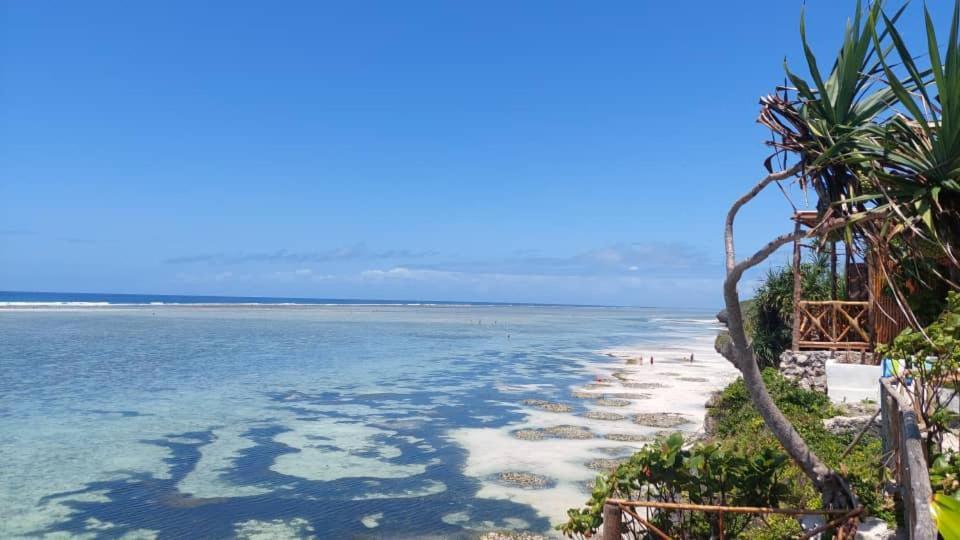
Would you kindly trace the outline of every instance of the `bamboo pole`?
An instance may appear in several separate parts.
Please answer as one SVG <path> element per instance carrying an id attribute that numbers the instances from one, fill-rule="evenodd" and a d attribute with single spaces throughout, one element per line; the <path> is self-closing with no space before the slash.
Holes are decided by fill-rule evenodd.
<path id="1" fill-rule="evenodd" d="M 683 503 L 675 503 L 655 501 L 635 501 L 620 499 L 608 499 L 606 503 L 626 507 L 647 507 L 676 510 L 696 510 L 710 512 L 717 512 L 767 514 L 806 515 L 842 515 L 850 510 L 818 509 L 793 509 L 762 507 L 706 505 Z"/>
<path id="2" fill-rule="evenodd" d="M 639 516 L 640 515 L 628 507 L 617 506 L 622 510 L 626 512 L 644 527 L 662 540 L 671 540 L 669 536 L 647 520 Z"/>
<path id="3" fill-rule="evenodd" d="M 831 299 L 835 301 L 838 299 L 837 290 L 837 242 L 833 241 L 831 249 Z"/>
<path id="4" fill-rule="evenodd" d="M 621 540 L 621 526 L 622 516 L 621 505 L 608 500 L 603 509 L 603 535 L 602 540 Z"/>
<path id="5" fill-rule="evenodd" d="M 837 301 L 829 300 L 805 300 L 801 302 L 805 305 L 831 305 L 845 306 L 849 305 L 851 306 L 855 305 L 860 306 L 867 306 L 869 303 L 865 301 L 836 300 Z"/>
<path id="6" fill-rule="evenodd" d="M 800 319 L 799 306 L 802 294 L 802 286 L 800 269 L 801 259 L 799 235 L 801 231 L 801 223 L 799 217 L 795 214 L 794 219 L 796 220 L 794 233 L 795 237 L 793 244 L 793 266 L 794 278 L 793 301 L 792 347 L 793 351 L 799 351 L 800 333 Z"/>

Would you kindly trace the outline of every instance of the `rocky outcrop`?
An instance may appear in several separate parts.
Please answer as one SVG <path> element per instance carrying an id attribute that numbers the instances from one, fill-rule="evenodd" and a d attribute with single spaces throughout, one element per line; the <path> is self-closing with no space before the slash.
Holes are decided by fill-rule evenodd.
<path id="1" fill-rule="evenodd" d="M 720 411 L 717 410 L 720 404 L 721 398 L 721 392 L 718 391 L 713 393 L 709 399 L 705 403 L 704 428 L 703 426 L 704 433 L 708 436 L 714 436 L 716 433 L 716 427 L 717 421 L 716 416 Z"/>
<path id="2" fill-rule="evenodd" d="M 674 428 L 685 424 L 690 423 L 690 419 L 682 414 L 670 412 L 663 412 L 659 413 L 639 413 L 634 416 L 634 423 L 648 427 L 663 428 Z"/>
<path id="3" fill-rule="evenodd" d="M 733 349 L 732 341 L 727 330 L 720 331 L 715 339 L 714 346 L 715 351 L 732 363 L 734 362 Z"/>
<path id="4" fill-rule="evenodd" d="M 534 399 L 527 399 L 522 401 L 522 404 L 528 406 L 533 407 L 548 412 L 565 413 L 573 411 L 573 407 L 565 404 L 557 403 L 544 400 Z"/>
<path id="5" fill-rule="evenodd" d="M 515 437 L 522 440 L 541 440 L 553 438 L 564 439 L 587 439 L 594 438 L 594 434 L 588 429 L 581 426 L 562 425 L 545 428 L 533 428 L 516 430 L 510 433 Z"/>
<path id="6" fill-rule="evenodd" d="M 477 540 L 549 540 L 547 536 L 528 532 L 506 531 L 494 531 L 483 533 Z"/>
<path id="7" fill-rule="evenodd" d="M 822 420 L 824 427 L 831 433 L 836 435 L 853 434 L 859 433 L 866 425 L 871 424 L 870 431 L 874 434 L 879 436 L 880 425 L 879 420 L 871 414 L 869 415 L 847 416 L 839 416 Z"/>
<path id="8" fill-rule="evenodd" d="M 555 482 L 548 477 L 528 472 L 520 471 L 506 471 L 498 474 L 496 478 L 499 482 L 513 486 L 529 489 L 541 489 L 551 487 Z"/>
<path id="9" fill-rule="evenodd" d="M 780 371 L 783 376 L 795 382 L 804 389 L 827 393 L 826 361 L 830 356 L 829 351 L 786 351 L 780 355 Z"/>

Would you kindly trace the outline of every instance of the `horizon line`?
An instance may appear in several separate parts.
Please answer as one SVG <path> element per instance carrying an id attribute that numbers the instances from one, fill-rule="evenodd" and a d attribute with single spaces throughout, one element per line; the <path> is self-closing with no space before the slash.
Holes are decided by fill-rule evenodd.
<path id="1" fill-rule="evenodd" d="M 340 298 L 326 297 L 246 295 L 189 294 L 109 292 L 99 291 L 95 292 L 73 291 L 26 291 L 0 290 L 0 296 L 8 294 L 21 295 L 75 295 L 94 296 L 98 295 L 111 296 L 146 297 L 168 298 L 177 297 L 197 299 L 268 300 L 276 301 L 281 300 L 300 301 L 304 303 L 334 302 L 351 303 L 388 304 L 482 305 L 499 306 L 564 307 L 599 308 L 673 309 L 715 309 L 711 307 L 704 307 L 672 308 L 660 306 L 631 305 L 594 304 L 539 302 L 483 301 L 452 300 L 400 299 L 370 298 Z M 263 303 L 276 303 L 274 302 L 259 302 Z"/>

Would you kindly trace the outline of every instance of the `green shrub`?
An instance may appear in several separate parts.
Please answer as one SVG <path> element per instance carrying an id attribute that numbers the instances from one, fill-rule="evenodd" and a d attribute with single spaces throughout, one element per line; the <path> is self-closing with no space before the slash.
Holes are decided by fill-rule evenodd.
<path id="1" fill-rule="evenodd" d="M 763 373 L 764 381 L 774 401 L 815 453 L 828 465 L 844 474 L 869 513 L 892 523 L 895 519 L 893 501 L 883 490 L 887 472 L 881 463 L 882 445 L 880 437 L 867 433 L 842 461 L 840 457 L 853 440 L 854 434 L 837 435 L 825 430 L 823 420 L 838 415 L 837 411 L 825 394 L 802 389 L 782 376 L 775 369 L 766 369 Z M 713 417 L 717 437 L 743 448 L 763 449 L 780 447 L 779 443 L 768 430 L 749 398 L 749 394 L 741 378 L 722 391 L 710 413 Z M 819 503 L 815 490 L 803 474 L 791 463 L 786 474 L 794 476 L 796 489 L 790 495 L 791 503 L 801 507 L 818 507 Z"/>
<path id="2" fill-rule="evenodd" d="M 607 476 L 599 476 L 586 508 L 568 510 L 568 521 L 558 526 L 558 530 L 569 536 L 589 537 L 595 533 L 601 524 L 603 507 L 606 500 L 616 498 L 635 500 L 651 498 L 667 501 L 714 505 L 777 506 L 790 488 L 783 474 L 787 460 L 786 456 L 774 449 L 745 453 L 718 442 L 699 444 L 685 449 L 682 435 L 676 433 L 647 446 Z M 650 518 L 652 523 L 669 535 L 698 538 L 715 536 L 718 530 L 717 514 L 663 511 L 651 509 Z M 729 514 L 724 521 L 727 538 L 735 538 L 753 521 L 750 516 Z"/>
<path id="3" fill-rule="evenodd" d="M 769 270 L 762 283 L 755 293 L 750 318 L 750 338 L 758 364 L 762 367 L 776 366 L 779 362 L 779 355 L 791 346 L 792 333 L 794 275 L 792 266 L 788 265 Z M 825 300 L 831 297 L 831 279 L 828 256 L 820 254 L 805 262 L 800 264 L 802 297 L 807 300 Z M 838 278 L 838 295 L 841 299 L 844 295 L 843 279 Z"/>
<path id="4" fill-rule="evenodd" d="M 556 528 L 569 536 L 590 536 L 601 526 L 603 503 L 609 498 L 668 500 L 707 504 L 801 508 L 819 508 L 819 494 L 798 467 L 789 460 L 751 402 L 745 385 L 740 378 L 721 392 L 710 411 L 715 428 L 714 440 L 684 448 L 682 438 L 678 433 L 647 446 L 608 476 L 599 478 L 586 508 L 568 510 L 568 521 Z M 893 523 L 895 517 L 892 499 L 883 492 L 886 470 L 881 463 L 882 450 L 879 437 L 866 434 L 842 461 L 840 457 L 852 440 L 854 435 L 833 435 L 824 428 L 823 420 L 838 413 L 825 394 L 802 389 L 772 369 L 766 369 L 762 375 L 771 396 L 815 452 L 829 465 L 844 474 L 869 514 Z M 726 537 L 759 540 L 792 537 L 800 530 L 795 519 L 778 516 L 757 517 L 726 515 L 725 520 Z M 709 538 L 716 529 L 716 514 L 682 513 L 651 512 L 652 522 L 670 535 Z"/>
<path id="5" fill-rule="evenodd" d="M 924 404 L 919 409 L 924 423 L 927 427 L 927 454 L 933 458 L 929 473 L 933 491 L 960 500 L 960 454 L 944 446 L 944 437 L 954 429 L 960 420 L 948 405 L 949 399 L 958 388 L 957 374 L 960 369 L 960 294 L 952 291 L 947 295 L 945 308 L 922 333 L 908 328 L 895 338 L 891 345 L 878 348 L 878 353 L 888 357 L 907 360 L 911 374 L 918 380 L 909 390 L 916 402 Z"/>

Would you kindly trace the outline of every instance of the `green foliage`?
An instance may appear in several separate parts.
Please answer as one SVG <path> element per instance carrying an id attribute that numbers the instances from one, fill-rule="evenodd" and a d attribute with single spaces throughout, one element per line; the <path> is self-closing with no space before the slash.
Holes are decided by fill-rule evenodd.
<path id="1" fill-rule="evenodd" d="M 960 500 L 960 454 L 953 452 L 946 452 L 936 457 L 929 471 L 930 482 L 934 492 L 942 493 L 953 498 Z"/>
<path id="2" fill-rule="evenodd" d="M 747 434 L 746 441 L 768 434 L 761 417 L 753 405 L 747 388 L 742 379 L 738 379 L 720 393 L 711 411 L 715 424 L 715 435 L 721 438 L 736 438 L 740 435 Z M 765 369 L 763 373 L 763 379 L 769 393 L 783 413 L 799 428 L 817 424 L 819 420 L 837 415 L 828 397 L 824 394 L 803 389 L 782 376 L 775 369 Z"/>
<path id="3" fill-rule="evenodd" d="M 932 243 L 942 248 L 944 253 L 951 254 L 960 239 L 960 120 L 960 0 L 956 3 L 943 57 L 930 12 L 924 8 L 927 38 L 925 55 L 930 67 L 926 70 L 916 64 L 917 55 L 908 50 L 893 20 L 884 17 L 885 25 L 897 52 L 897 59 L 889 62 L 882 54 L 880 58 L 887 84 L 897 98 L 898 114 L 882 125 L 874 126 L 860 139 L 861 152 L 873 162 L 879 164 L 870 170 L 870 174 L 882 187 L 883 206 L 896 209 L 897 224 L 907 233 L 905 237 L 921 248 Z M 900 63 L 907 77 L 901 83 L 890 64 Z"/>
<path id="4" fill-rule="evenodd" d="M 878 353 L 888 358 L 904 360 L 912 377 L 916 378 L 916 383 L 908 388 L 915 402 L 920 403 L 920 413 L 928 429 L 927 450 L 929 455 L 936 456 L 943 451 L 942 444 L 944 436 L 958 420 L 956 413 L 951 411 L 948 404 L 960 388 L 958 377 L 960 370 L 960 294 L 951 291 L 947 296 L 946 307 L 936 320 L 921 332 L 910 329 L 903 330 L 889 346 L 878 348 Z M 954 463 L 954 458 L 934 459 L 943 465 Z"/>
<path id="5" fill-rule="evenodd" d="M 739 537 L 743 540 L 780 540 L 799 537 L 803 532 L 797 520 L 791 516 L 774 514 L 767 516 L 764 520 L 764 526 L 745 529 Z"/>
<path id="6" fill-rule="evenodd" d="M 875 75 L 881 71 L 878 51 L 885 46 L 886 32 L 875 38 L 883 1 L 875 1 L 865 14 L 858 0 L 852 22 L 848 21 L 840 48 L 829 72 L 824 73 L 808 42 L 804 18 L 800 22 L 800 35 L 810 81 L 793 72 L 784 64 L 786 74 L 797 95 L 797 101 L 790 101 L 784 96 L 769 100 L 759 120 L 783 138 L 773 145 L 781 150 L 798 154 L 805 165 L 804 178 L 818 193 L 821 209 L 832 203 L 857 196 L 860 188 L 856 180 L 861 165 L 855 158 L 859 134 L 885 112 L 896 99 L 893 90 L 880 82 Z M 899 18 L 902 9 L 892 19 Z"/>
<path id="7" fill-rule="evenodd" d="M 960 538 L 960 500 L 945 495 L 941 493 L 936 493 L 930 504 L 931 513 L 934 521 L 942 538 L 946 540 L 955 540 Z"/>
<path id="8" fill-rule="evenodd" d="M 910 52 L 896 24 L 907 7 L 906 3 L 891 15 L 884 11 L 882 0 L 874 0 L 865 11 L 858 0 L 852 21 L 848 22 L 838 54 L 829 72 L 823 70 L 807 41 L 805 26 L 801 16 L 800 35 L 809 76 L 805 78 L 785 67 L 791 89 L 763 99 L 760 122 L 772 129 L 777 139 L 769 143 L 777 151 L 766 161 L 769 169 L 774 158 L 787 162 L 788 154 L 803 164 L 800 185 L 813 187 L 818 196 L 817 207 L 823 217 L 843 226 L 843 230 L 824 230 L 819 236 L 835 240 L 841 237 L 858 249 L 871 249 L 888 270 L 896 268 L 900 276 L 892 275 L 891 284 L 901 300 L 923 294 L 930 298 L 909 303 L 923 325 L 937 312 L 929 309 L 942 299 L 942 285 L 949 283 L 954 289 L 960 261 L 956 248 L 960 243 L 960 0 L 955 1 L 946 42 L 939 41 L 931 13 L 924 7 L 926 41 L 921 51 Z M 913 286 L 903 286 L 908 273 L 913 279 Z"/>
<path id="9" fill-rule="evenodd" d="M 891 499 L 885 495 L 883 488 L 886 471 L 881 465 L 882 444 L 878 436 L 866 434 L 845 459 L 839 458 L 852 441 L 853 435 L 835 435 L 826 430 L 822 420 L 838 415 L 837 411 L 826 395 L 802 389 L 780 375 L 776 370 L 768 369 L 763 372 L 764 381 L 772 398 L 814 452 L 828 465 L 843 473 L 871 515 L 893 522 L 895 517 Z M 745 383 L 740 379 L 726 388 L 720 395 L 713 412 L 717 436 L 754 451 L 770 448 L 780 449 L 779 443 L 766 428 L 761 417 L 752 404 Z M 794 476 L 796 488 L 790 498 L 796 506 L 819 505 L 816 492 L 797 468 L 792 463 L 785 474 Z"/>
<path id="10" fill-rule="evenodd" d="M 788 457 L 773 449 L 747 453 L 719 442 L 700 444 L 685 449 L 682 435 L 676 433 L 647 446 L 607 476 L 598 476 L 595 488 L 585 508 L 568 510 L 569 520 L 556 528 L 569 536 L 591 536 L 602 523 L 603 505 L 607 499 L 618 498 L 635 500 L 654 497 L 659 500 L 690 502 L 696 504 L 743 505 L 752 506 L 777 506 L 789 490 L 789 484 L 783 476 Z M 717 515 L 685 512 L 680 513 L 651 510 L 650 521 L 669 535 L 682 533 L 694 537 L 711 537 L 718 529 Z M 744 516 L 728 515 L 725 520 L 725 531 L 729 538 L 734 538 L 749 525 L 750 519 Z"/>
<path id="11" fill-rule="evenodd" d="M 931 486 L 934 492 L 934 499 L 931 503 L 931 509 L 936 525 L 944 538 L 960 538 L 960 454 L 950 451 L 939 455 L 935 458 L 929 471 Z"/>
<path id="12" fill-rule="evenodd" d="M 755 293 L 751 318 L 751 341 L 755 356 L 761 368 L 779 365 L 779 355 L 790 347 L 792 338 L 793 298 L 794 279 L 792 266 L 785 266 L 769 270 L 762 284 Z M 809 300 L 825 300 L 831 297 L 831 279 L 828 256 L 820 254 L 801 264 L 800 271 L 803 298 Z M 843 280 L 838 277 L 838 296 L 843 297 Z"/>
<path id="13" fill-rule="evenodd" d="M 599 477 L 586 508 L 568 510 L 569 520 L 556 528 L 569 536 L 586 536 L 595 532 L 602 522 L 602 506 L 607 498 L 654 499 L 710 504 L 815 508 L 820 506 L 819 495 L 802 471 L 788 459 L 752 404 L 747 388 L 741 378 L 720 393 L 711 409 L 715 437 L 709 442 L 684 448 L 679 433 L 646 447 L 607 477 Z M 838 414 L 825 394 L 801 389 L 771 368 L 763 372 L 765 383 L 773 399 L 813 449 L 828 465 L 842 471 L 870 514 L 892 521 L 894 517 L 892 500 L 883 493 L 885 468 L 880 463 L 882 452 L 879 438 L 868 433 L 843 461 L 839 458 L 854 436 L 830 434 L 823 426 L 822 420 Z M 725 523 L 728 537 L 760 540 L 791 537 L 799 530 L 794 519 L 769 516 L 765 518 L 726 515 Z M 690 537 L 709 537 L 716 526 L 710 515 L 696 514 L 678 519 L 677 514 L 656 512 L 652 514 L 653 523 L 670 534 L 682 532 Z"/>
<path id="14" fill-rule="evenodd" d="M 923 333 L 907 328 L 888 346 L 878 348 L 878 353 L 895 358 L 912 359 L 923 359 L 935 357 L 936 361 L 928 365 L 918 362 L 917 369 L 929 369 L 931 376 L 937 375 L 952 376 L 960 364 L 960 294 L 951 291 L 947 297 L 947 306 L 937 319 L 925 329 Z"/>

